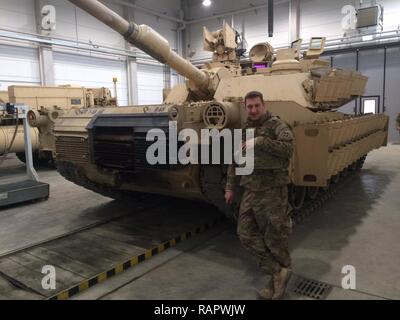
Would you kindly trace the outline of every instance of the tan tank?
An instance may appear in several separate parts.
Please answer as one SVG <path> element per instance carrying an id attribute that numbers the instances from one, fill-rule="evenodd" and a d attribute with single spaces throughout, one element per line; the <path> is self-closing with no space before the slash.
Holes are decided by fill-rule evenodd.
<path id="1" fill-rule="evenodd" d="M 53 159 L 53 153 L 55 150 L 55 145 L 53 133 L 54 124 L 55 120 L 63 114 L 66 110 L 88 108 L 99 106 L 106 107 L 110 106 L 117 107 L 116 99 L 111 96 L 111 91 L 107 88 L 96 88 L 74 87 L 68 85 L 66 86 L 12 86 L 8 87 L 8 91 L 0 93 L 0 98 L 4 103 L 9 102 L 13 104 L 18 103 L 22 103 L 30 106 L 30 111 L 28 117 L 29 122 L 31 126 L 31 139 L 35 162 L 46 162 Z M 12 145 L 10 145 L 16 129 L 14 117 L 10 118 L 6 113 L 0 114 L 0 156 L 6 152 L 16 153 L 20 160 L 25 161 L 24 144 L 23 126 L 19 125 L 17 129 L 17 133 Z"/>
<path id="2" fill-rule="evenodd" d="M 166 40 L 148 26 L 129 23 L 96 0 L 69 0 L 124 36 L 126 40 L 159 61 L 168 65 L 187 78 L 185 85 L 177 85 L 168 93 L 163 104 L 117 108 L 74 109 L 60 117 L 55 126 L 57 168 L 66 178 L 78 184 L 111 197 L 117 197 L 122 194 L 134 196 L 139 193 L 150 193 L 206 201 L 215 205 L 225 212 L 229 211 L 223 201 L 226 165 L 184 165 L 150 166 L 145 159 L 146 148 L 152 143 L 145 140 L 147 130 L 158 128 L 167 132 L 169 120 L 177 121 L 178 130 L 186 128 L 194 129 L 198 132 L 203 128 L 240 128 L 246 120 L 242 97 L 251 90 L 257 90 L 263 93 L 269 110 L 292 126 L 295 136 L 295 152 L 290 165 L 291 184 L 289 188 L 292 205 L 299 210 L 307 193 L 310 198 L 317 198 L 319 187 L 325 188 L 348 170 L 361 167 L 367 153 L 386 144 L 387 140 L 388 117 L 382 114 L 357 116 L 344 114 L 335 110 L 363 94 L 368 79 L 356 71 L 329 68 L 328 62 L 318 58 L 324 49 L 325 38 L 312 38 L 308 51 L 302 55 L 300 51 L 301 40 L 294 42 L 291 47 L 275 52 L 269 44 L 263 43 L 253 47 L 249 55 L 251 61 L 245 66 L 240 60 L 241 50 L 237 47 L 238 34 L 227 25 L 213 33 L 204 28 L 204 49 L 213 52 L 213 59 L 200 70 L 171 50 Z"/>

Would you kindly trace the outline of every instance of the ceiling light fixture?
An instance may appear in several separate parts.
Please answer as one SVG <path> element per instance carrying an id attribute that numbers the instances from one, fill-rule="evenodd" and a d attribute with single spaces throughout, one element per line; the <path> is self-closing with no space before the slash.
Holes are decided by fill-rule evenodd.
<path id="1" fill-rule="evenodd" d="M 208 7 L 212 4 L 211 0 L 203 0 L 202 4 L 204 4 L 202 5 Z"/>

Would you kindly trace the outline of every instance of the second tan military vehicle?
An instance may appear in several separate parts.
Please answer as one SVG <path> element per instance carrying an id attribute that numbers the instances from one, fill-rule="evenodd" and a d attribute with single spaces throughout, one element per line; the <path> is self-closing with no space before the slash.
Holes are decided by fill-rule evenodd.
<path id="1" fill-rule="evenodd" d="M 34 159 L 36 164 L 45 163 L 54 159 L 55 143 L 53 134 L 54 122 L 66 111 L 72 109 L 82 109 L 96 107 L 117 107 L 117 103 L 116 99 L 112 97 L 110 89 L 104 87 L 100 88 L 73 87 L 68 86 L 12 86 L 8 87 L 8 91 L 0 93 L 0 99 L 5 103 L 23 103 L 30 107 L 28 118 L 31 128 L 31 136 Z M 6 113 L 0 115 L 0 155 L 7 153 L 16 153 L 20 160 L 25 161 L 23 127 L 21 123 L 16 124 L 13 116 L 12 120 Z"/>
<path id="2" fill-rule="evenodd" d="M 0 103 L 7 103 L 8 101 L 8 91 L 0 91 Z"/>

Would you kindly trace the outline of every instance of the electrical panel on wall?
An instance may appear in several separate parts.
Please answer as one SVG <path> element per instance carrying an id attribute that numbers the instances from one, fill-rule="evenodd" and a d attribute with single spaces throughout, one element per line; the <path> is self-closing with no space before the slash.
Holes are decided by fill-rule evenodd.
<path id="1" fill-rule="evenodd" d="M 357 29 L 366 28 L 376 26 L 376 27 L 384 25 L 383 24 L 383 7 L 379 5 L 375 5 L 375 6 L 366 7 L 362 7 L 357 10 Z"/>

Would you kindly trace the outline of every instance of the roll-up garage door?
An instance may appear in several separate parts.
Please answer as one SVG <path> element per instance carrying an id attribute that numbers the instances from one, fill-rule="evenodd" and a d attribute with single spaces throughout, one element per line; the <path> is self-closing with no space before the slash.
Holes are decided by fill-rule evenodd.
<path id="1" fill-rule="evenodd" d="M 117 61 L 62 53 L 55 52 L 54 55 L 55 81 L 56 85 L 63 85 L 65 84 L 78 85 L 86 87 L 105 87 L 109 88 L 114 96 L 114 90 L 112 80 L 115 76 L 118 80 L 117 86 L 118 102 L 120 106 L 124 106 L 128 105 L 127 76 L 126 63 L 123 61 Z"/>
<path id="2" fill-rule="evenodd" d="M 137 76 L 138 82 L 138 100 L 140 105 L 158 104 L 162 103 L 163 99 L 163 89 L 164 81 L 163 70 L 163 66 L 152 65 L 146 64 L 138 64 L 138 72 Z"/>
<path id="3" fill-rule="evenodd" d="M 40 79 L 39 62 L 37 49 L 13 46 L 0 45 L 0 90 L 5 91 L 9 85 L 40 85 Z"/>

